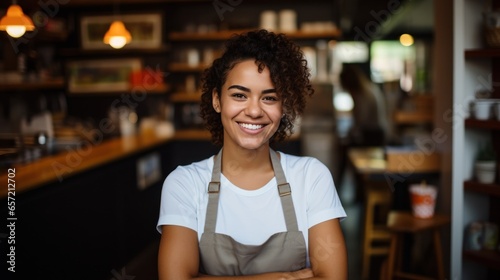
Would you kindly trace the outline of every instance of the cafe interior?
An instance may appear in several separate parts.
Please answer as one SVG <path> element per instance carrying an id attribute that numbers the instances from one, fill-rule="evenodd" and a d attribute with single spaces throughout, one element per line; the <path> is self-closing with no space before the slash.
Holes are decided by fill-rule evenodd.
<path id="1" fill-rule="evenodd" d="M 0 3 L 0 199 L 4 224 L 0 230 L 2 279 L 157 279 L 157 256 L 160 234 L 156 231 L 163 180 L 174 168 L 210 157 L 218 151 L 200 117 L 201 73 L 222 53 L 224 41 L 238 33 L 260 28 L 285 34 L 302 48 L 315 92 L 289 138 L 277 148 L 284 153 L 317 158 L 329 168 L 347 217 L 341 223 L 347 247 L 349 279 L 500 279 L 500 0 L 371 0 L 344 1 L 338 0 L 252 0 L 7 0 Z M 366 133 L 354 140 L 353 130 L 361 125 L 356 112 L 367 100 L 355 96 L 340 78 L 347 68 L 356 68 L 379 93 L 378 114 L 384 124 L 383 135 Z"/>

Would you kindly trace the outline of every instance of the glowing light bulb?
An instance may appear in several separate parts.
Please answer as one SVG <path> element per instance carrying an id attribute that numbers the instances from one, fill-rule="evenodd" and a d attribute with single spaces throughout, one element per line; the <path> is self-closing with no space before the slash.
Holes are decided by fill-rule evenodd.
<path id="1" fill-rule="evenodd" d="M 407 34 L 402 34 L 400 37 L 400 42 L 402 45 L 407 47 L 413 45 L 414 41 L 413 37 L 411 35 Z"/>
<path id="2" fill-rule="evenodd" d="M 127 42 L 126 38 L 123 36 L 111 36 L 109 42 L 110 46 L 116 49 L 119 49 L 123 47 Z"/>
<path id="3" fill-rule="evenodd" d="M 25 26 L 15 25 L 10 25 L 6 27 L 6 31 L 11 37 L 18 38 L 24 35 L 26 31 L 26 27 Z"/>

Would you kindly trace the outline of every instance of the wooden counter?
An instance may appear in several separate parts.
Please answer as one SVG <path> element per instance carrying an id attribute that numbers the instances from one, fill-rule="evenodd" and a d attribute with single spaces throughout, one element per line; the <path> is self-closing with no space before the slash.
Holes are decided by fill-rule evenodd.
<path id="1" fill-rule="evenodd" d="M 92 146 L 84 146 L 80 149 L 75 149 L 55 155 L 46 157 L 28 164 L 18 165 L 13 166 L 15 169 L 15 181 L 16 185 L 15 192 L 18 194 L 48 183 L 59 182 L 71 176 L 107 163 L 118 160 L 133 154 L 146 150 L 173 140 L 205 140 L 210 141 L 210 135 L 208 131 L 196 130 L 186 130 L 182 131 L 177 131 L 173 137 L 159 137 L 154 134 L 123 137 L 107 140 Z M 6 183 L 8 181 L 6 170 L 2 170 L 2 174 L 0 174 L 0 182 Z M 0 198 L 6 197 L 8 192 L 7 186 L 0 189 Z"/>
<path id="2" fill-rule="evenodd" d="M 399 147 L 355 147 L 348 150 L 348 157 L 357 172 L 365 175 L 376 174 L 385 174 L 389 173 L 402 174 L 425 173 L 440 173 L 440 154 L 436 152 L 430 153 L 426 153 L 423 151 L 415 148 Z"/>
<path id="3" fill-rule="evenodd" d="M 387 167 L 387 162 L 385 159 L 384 149 L 381 147 L 367 147 L 365 148 L 352 148 L 348 150 L 348 157 L 356 172 L 363 174 L 381 174 L 385 172 Z"/>

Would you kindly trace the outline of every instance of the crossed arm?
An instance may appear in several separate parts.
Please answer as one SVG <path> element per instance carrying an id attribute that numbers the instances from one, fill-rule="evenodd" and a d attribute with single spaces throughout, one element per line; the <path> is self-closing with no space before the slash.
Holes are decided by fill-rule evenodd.
<path id="1" fill-rule="evenodd" d="M 199 254 L 197 233 L 191 229 L 179 226 L 166 225 L 162 226 L 162 234 L 159 251 L 158 262 L 160 280 L 182 280 L 203 278 L 204 280 L 217 279 L 244 279 L 248 280 L 269 279 L 285 280 L 288 279 L 340 279 L 344 280 L 347 279 L 347 252 L 341 227 L 338 219 L 333 219 L 321 223 L 314 226 L 309 229 L 309 253 L 311 264 L 311 268 L 307 268 L 299 271 L 291 272 L 279 272 L 245 276 L 229 276 L 219 277 L 199 274 Z"/>

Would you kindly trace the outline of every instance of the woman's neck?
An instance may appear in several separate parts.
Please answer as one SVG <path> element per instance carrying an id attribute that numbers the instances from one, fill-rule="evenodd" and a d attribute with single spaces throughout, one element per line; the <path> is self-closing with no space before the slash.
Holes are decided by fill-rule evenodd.
<path id="1" fill-rule="evenodd" d="M 257 189 L 274 177 L 274 172 L 269 154 L 269 146 L 264 146 L 255 150 L 244 149 L 237 147 L 224 146 L 222 154 L 222 172 L 226 178 L 236 185 L 244 189 Z"/>

